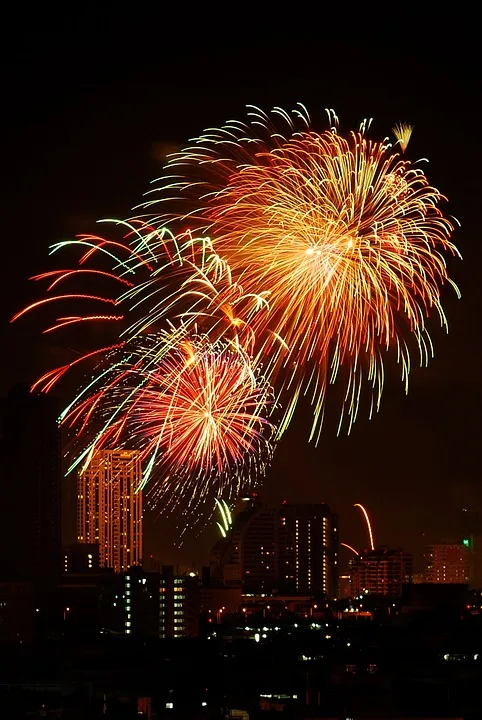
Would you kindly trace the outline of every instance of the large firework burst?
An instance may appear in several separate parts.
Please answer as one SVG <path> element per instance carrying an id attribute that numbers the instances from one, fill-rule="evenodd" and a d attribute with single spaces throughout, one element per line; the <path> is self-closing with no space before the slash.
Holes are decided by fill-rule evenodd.
<path id="1" fill-rule="evenodd" d="M 199 234 L 210 234 L 216 254 L 228 263 L 235 284 L 243 286 L 243 293 L 265 299 L 269 308 L 249 318 L 256 341 L 256 352 L 267 364 L 269 375 L 277 387 L 288 389 L 283 431 L 301 392 L 310 394 L 314 407 L 313 436 L 319 437 L 327 383 L 335 379 L 341 365 L 349 369 L 345 406 L 351 423 L 356 417 L 363 378 L 373 390 L 372 403 L 378 408 L 383 384 L 385 351 L 395 348 L 406 385 L 410 368 L 409 338 L 413 336 L 424 364 L 433 352 L 425 322 L 431 311 L 437 312 L 443 325 L 447 325 L 440 299 L 441 285 L 449 281 L 443 251 L 457 252 L 450 239 L 454 224 L 438 208 L 443 197 L 429 182 L 417 164 L 401 157 L 388 141 L 372 141 L 366 137 L 367 125 L 343 138 L 333 127 L 321 133 L 314 132 L 302 105 L 296 113 L 301 129 L 288 114 L 278 108 L 273 112 L 282 118 L 288 130 L 284 135 L 262 111 L 253 110 L 249 125 L 232 121 L 222 129 L 208 131 L 187 148 L 171 158 L 168 168 L 169 181 L 156 190 L 163 194 L 174 192 L 179 201 L 180 225 L 187 222 Z M 411 128 L 396 128 L 399 142 L 405 151 Z M 159 225 L 172 216 L 167 214 L 153 219 Z M 151 211 L 155 198 L 144 206 Z"/>

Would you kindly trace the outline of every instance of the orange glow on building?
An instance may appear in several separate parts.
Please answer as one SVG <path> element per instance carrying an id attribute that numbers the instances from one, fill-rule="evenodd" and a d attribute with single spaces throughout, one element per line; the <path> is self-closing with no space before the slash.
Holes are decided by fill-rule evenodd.
<path id="1" fill-rule="evenodd" d="M 375 551 L 367 551 L 357 556 L 354 556 L 350 562 L 350 577 L 352 598 L 359 598 L 367 594 L 383 596 L 397 597 L 401 595 L 403 585 L 412 582 L 412 565 L 413 561 L 412 555 L 401 550 L 390 550 L 386 548 L 381 548 Z"/>
<path id="2" fill-rule="evenodd" d="M 462 544 L 436 544 L 428 547 L 424 557 L 426 566 L 424 576 L 424 581 L 430 583 L 457 584 L 465 584 L 469 582 L 469 578 L 468 549 Z"/>
<path id="3" fill-rule="evenodd" d="M 142 559 L 143 514 L 142 507 L 142 492 L 140 488 L 142 475 L 139 451 L 115 450 L 102 450 L 95 455 L 87 468 L 79 475 L 77 505 L 77 527 L 78 543 L 98 543 L 100 547 L 100 566 L 113 568 L 115 572 L 120 572 L 140 563 Z"/>

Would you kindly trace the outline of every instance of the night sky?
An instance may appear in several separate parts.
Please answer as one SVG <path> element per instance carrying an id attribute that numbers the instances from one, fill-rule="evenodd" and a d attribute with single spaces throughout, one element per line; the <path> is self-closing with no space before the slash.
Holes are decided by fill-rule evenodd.
<path id="1" fill-rule="evenodd" d="M 457 509 L 467 505 L 482 512 L 480 481 L 481 389 L 480 209 L 481 205 L 480 62 L 472 19 L 461 8 L 459 16 L 425 15 L 403 3 L 393 7 L 390 15 L 350 14 L 345 6 L 311 15 L 293 4 L 290 16 L 276 20 L 276 7 L 264 17 L 234 5 L 232 19 L 151 11 L 148 3 L 131 4 L 129 15 L 106 3 L 107 10 L 88 10 L 86 5 L 68 6 L 69 17 L 43 8 L 27 15 L 20 7 L 4 25 L 2 43 L 3 149 L 2 276 L 0 306 L 1 394 L 15 381 L 30 381 L 66 354 L 60 340 L 40 341 L 36 316 L 10 327 L 11 315 L 39 293 L 26 278 L 49 267 L 48 245 L 94 228 L 98 217 L 126 217 L 161 169 L 163 152 L 232 117 L 244 118 L 244 105 L 292 107 L 301 100 L 322 128 L 324 107 L 336 108 L 343 131 L 357 126 L 363 117 L 374 117 L 371 137 L 384 138 L 396 121 L 410 121 L 415 127 L 408 154 L 409 158 L 428 157 L 427 176 L 450 200 L 447 210 L 463 223 L 454 238 L 465 259 L 449 261 L 450 274 L 463 291 L 460 302 L 448 287 L 443 293 L 450 329 L 448 337 L 432 322 L 436 356 L 429 368 L 412 371 L 408 398 L 404 393 L 397 368 L 389 372 L 380 414 L 369 422 L 363 408 L 350 436 L 336 437 L 336 422 L 328 419 L 319 448 L 308 446 L 309 412 L 302 407 L 280 445 L 263 491 L 267 501 L 327 501 L 340 515 L 341 540 L 360 547 L 366 544 L 365 530 L 353 503 L 362 502 L 371 510 L 377 542 L 420 552 L 426 543 L 451 539 L 457 531 Z M 165 538 L 170 522 L 162 521 L 149 529 L 148 540 L 165 563 L 173 558 L 204 560 L 215 533 L 211 529 L 200 539 L 188 539 L 182 552 L 174 555 Z"/>

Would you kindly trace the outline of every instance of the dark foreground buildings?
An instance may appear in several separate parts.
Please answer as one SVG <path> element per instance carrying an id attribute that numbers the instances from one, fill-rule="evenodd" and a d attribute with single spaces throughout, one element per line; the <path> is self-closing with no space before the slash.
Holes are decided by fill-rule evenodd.
<path id="1" fill-rule="evenodd" d="M 57 422 L 58 411 L 55 400 L 42 393 L 31 394 L 28 386 L 19 385 L 14 387 L 6 398 L 0 399 L 0 637 L 5 642 L 29 642 L 38 629 L 50 627 L 56 612 L 56 591 L 61 569 L 61 529 L 60 524 L 61 486 L 60 434 Z"/>

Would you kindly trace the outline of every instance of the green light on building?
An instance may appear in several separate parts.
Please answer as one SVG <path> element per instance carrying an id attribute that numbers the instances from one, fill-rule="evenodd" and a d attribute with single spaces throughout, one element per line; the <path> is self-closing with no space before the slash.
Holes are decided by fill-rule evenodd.
<path id="1" fill-rule="evenodd" d="M 462 540 L 464 546 L 468 548 L 470 544 L 470 542 L 468 538 L 464 538 L 463 541 Z"/>

